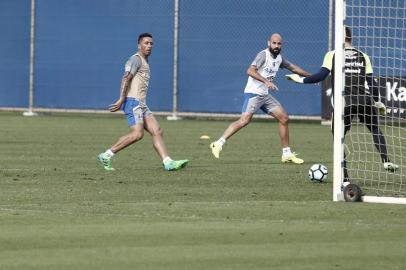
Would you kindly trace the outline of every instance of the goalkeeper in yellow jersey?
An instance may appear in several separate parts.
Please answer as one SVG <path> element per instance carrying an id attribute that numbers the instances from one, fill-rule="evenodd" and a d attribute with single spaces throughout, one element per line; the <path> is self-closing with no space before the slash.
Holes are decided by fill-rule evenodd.
<path id="1" fill-rule="evenodd" d="M 378 87 L 376 86 L 372 75 L 373 71 L 371 63 L 368 55 L 352 46 L 352 36 L 350 27 L 345 27 L 345 60 L 344 64 L 345 84 L 345 98 L 344 119 L 344 135 L 350 130 L 352 119 L 357 116 L 361 122 L 364 123 L 373 136 L 373 140 L 376 147 L 380 154 L 383 163 L 384 169 L 392 172 L 397 170 L 399 166 L 390 161 L 388 156 L 385 138 L 380 129 L 378 118 L 379 114 L 386 115 L 386 107 L 379 99 Z M 334 90 L 334 51 L 329 51 L 324 58 L 323 64 L 319 72 L 310 76 L 305 78 L 295 74 L 287 75 L 287 79 L 291 80 L 297 83 L 317 83 L 324 80 L 331 72 L 332 76 L 332 86 Z M 348 177 L 344 156 L 344 179 L 348 181 Z M 368 88 L 364 85 L 368 83 Z"/>

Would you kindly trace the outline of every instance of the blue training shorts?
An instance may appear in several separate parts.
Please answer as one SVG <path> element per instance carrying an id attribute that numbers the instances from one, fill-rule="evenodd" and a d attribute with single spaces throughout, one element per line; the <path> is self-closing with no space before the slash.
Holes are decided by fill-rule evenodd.
<path id="1" fill-rule="evenodd" d="M 144 122 L 144 118 L 152 113 L 146 104 L 134 98 L 131 98 L 127 97 L 123 105 L 123 110 L 126 116 L 128 124 L 129 127 L 133 126 L 137 124 L 143 124 Z"/>

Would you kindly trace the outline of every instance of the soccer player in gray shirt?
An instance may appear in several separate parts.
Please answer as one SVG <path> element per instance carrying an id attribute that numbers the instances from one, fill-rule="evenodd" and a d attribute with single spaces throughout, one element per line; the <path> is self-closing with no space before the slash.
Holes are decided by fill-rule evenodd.
<path id="1" fill-rule="evenodd" d="M 255 112 L 260 109 L 265 113 L 274 117 L 279 121 L 279 132 L 282 148 L 282 163 L 290 163 L 300 164 L 305 161 L 297 157 L 295 153 L 291 151 L 289 144 L 288 115 L 282 106 L 269 92 L 269 90 L 273 91 L 279 89 L 273 82 L 279 68 L 285 68 L 299 75 L 307 77 L 311 75 L 299 67 L 289 62 L 280 54 L 282 47 L 282 38 L 280 34 L 274 32 L 268 40 L 268 47 L 257 54 L 256 58 L 251 64 L 247 71 L 248 79 L 244 92 L 244 101 L 240 118 L 236 121 L 230 124 L 221 137 L 210 145 L 213 155 L 218 158 L 227 139 L 244 127 L 249 124 Z"/>
<path id="2" fill-rule="evenodd" d="M 165 169 L 169 171 L 179 170 L 187 165 L 188 160 L 172 160 L 169 156 L 163 138 L 163 132 L 158 122 L 146 104 L 146 99 L 150 75 L 150 71 L 148 62 L 148 58 L 151 53 L 153 45 L 153 39 L 151 34 L 147 33 L 142 33 L 138 39 L 138 52 L 129 58 L 125 66 L 125 72 L 122 80 L 119 99 L 108 107 L 111 112 L 119 111 L 122 108 L 126 116 L 130 132 L 126 135 L 122 136 L 116 143 L 104 152 L 99 154 L 98 158 L 105 170 L 114 171 L 111 160 L 113 156 L 123 149 L 136 142 L 142 139 L 144 134 L 144 130 L 151 134 L 154 148 L 161 158 Z"/>

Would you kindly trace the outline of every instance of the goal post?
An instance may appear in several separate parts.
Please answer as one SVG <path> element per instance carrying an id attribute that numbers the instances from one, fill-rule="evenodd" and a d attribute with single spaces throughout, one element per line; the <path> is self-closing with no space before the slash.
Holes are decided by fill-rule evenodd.
<path id="1" fill-rule="evenodd" d="M 344 201 L 343 189 L 348 182 L 362 188 L 361 200 L 365 202 L 406 204 L 406 49 L 406 0 L 337 0 L 335 4 L 335 42 L 334 113 L 334 170 L 333 201 Z M 359 54 L 344 49 L 344 41 L 345 25 L 351 28 L 352 47 L 363 53 Z M 366 72 L 362 70 L 367 64 L 369 58 L 373 72 L 372 89 L 368 86 Z M 348 175 L 348 181 L 344 182 L 345 175 L 344 168 Z M 356 55 L 358 59 L 351 62 L 350 58 Z M 344 124 L 344 113 L 347 120 Z M 353 120 L 348 123 L 348 117 Z"/>
<path id="2" fill-rule="evenodd" d="M 343 79 L 343 71 L 344 51 L 343 31 L 345 15 L 345 1 L 337 0 L 335 2 L 335 55 L 334 70 L 336 70 L 334 80 L 334 102 L 334 114 L 340 116 L 343 114 L 343 105 L 342 98 L 338 98 L 343 96 L 343 88 L 344 84 Z M 341 117 L 334 117 L 334 136 L 333 141 L 334 145 L 333 164 L 333 176 L 334 180 L 333 185 L 333 201 L 339 201 L 343 200 L 342 191 L 343 172 L 342 168 L 343 152 L 343 125 Z"/>

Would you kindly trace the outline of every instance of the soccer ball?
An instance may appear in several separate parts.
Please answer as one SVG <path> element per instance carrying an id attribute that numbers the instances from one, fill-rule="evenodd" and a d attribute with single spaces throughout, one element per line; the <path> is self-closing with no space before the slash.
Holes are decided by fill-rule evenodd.
<path id="1" fill-rule="evenodd" d="M 322 182 L 327 178 L 328 172 L 327 168 L 325 165 L 321 164 L 315 164 L 311 166 L 308 173 L 308 176 L 311 181 L 318 182 Z"/>

